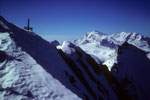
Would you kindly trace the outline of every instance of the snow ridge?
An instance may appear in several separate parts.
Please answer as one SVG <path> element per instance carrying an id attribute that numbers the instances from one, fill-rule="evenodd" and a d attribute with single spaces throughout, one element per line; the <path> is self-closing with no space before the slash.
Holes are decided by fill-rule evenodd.
<path id="1" fill-rule="evenodd" d="M 81 98 L 68 89 L 69 85 L 66 79 L 65 81 L 65 76 L 60 74 L 64 73 L 64 67 L 68 68 L 67 67 L 67 66 L 63 60 L 59 55 L 56 48 L 51 44 L 35 34 L 35 33 L 28 32 L 8 22 L 0 17 L 0 21 L 4 23 L 0 25 L 0 78 L 0 99 L 5 100 L 21 100 L 23 99 L 30 100 L 81 100 Z M 59 70 L 53 69 L 57 67 L 61 69 Z M 7 30 L 8 26 L 9 30 Z M 53 62 L 57 60 L 57 62 Z M 70 69 L 65 69 L 68 70 Z M 62 80 L 64 81 L 59 81 Z"/>
<path id="2" fill-rule="evenodd" d="M 147 57 L 149 52 L 149 38 L 136 33 L 126 33 L 124 32 L 120 34 L 107 35 L 97 31 L 94 31 L 86 34 L 83 39 L 76 40 L 72 43 L 68 41 L 64 41 L 62 45 L 56 40 L 50 43 L 39 36 L 32 32 L 28 32 L 8 22 L 0 16 L 0 99 L 9 100 L 21 100 L 23 99 L 30 100 L 92 100 L 142 100 L 142 99 L 146 100 L 150 99 L 148 94 L 150 89 L 149 85 L 150 80 L 148 79 L 150 62 Z"/>

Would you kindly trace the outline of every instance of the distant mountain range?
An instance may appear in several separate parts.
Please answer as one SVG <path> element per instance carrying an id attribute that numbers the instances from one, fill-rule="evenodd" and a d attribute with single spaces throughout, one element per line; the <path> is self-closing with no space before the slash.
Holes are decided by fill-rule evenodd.
<path id="1" fill-rule="evenodd" d="M 116 57 L 115 53 L 116 49 L 124 43 L 126 42 L 144 51 L 149 59 L 150 59 L 150 37 L 146 37 L 141 35 L 138 33 L 132 32 L 134 33 L 129 33 L 123 32 L 119 34 L 117 34 L 107 35 L 98 31 L 95 31 L 91 32 L 87 32 L 87 34 L 82 38 L 74 41 L 73 43 L 75 44 L 84 50 L 84 51 L 94 57 L 97 62 L 101 64 L 102 63 L 106 65 L 111 69 L 111 68 L 116 62 Z"/>
<path id="2" fill-rule="evenodd" d="M 62 45 L 57 41 L 49 42 L 43 39 L 35 33 L 26 31 L 7 21 L 0 15 L 0 100 L 150 100 L 150 85 L 149 87 L 150 81 L 148 77 L 150 74 L 150 49 L 149 45 L 150 41 L 149 37 L 145 37 L 135 33 L 125 33 L 110 35 L 106 35 L 97 31 L 92 32 L 88 33 L 81 39 L 73 41 L 74 42 L 64 41 Z"/>

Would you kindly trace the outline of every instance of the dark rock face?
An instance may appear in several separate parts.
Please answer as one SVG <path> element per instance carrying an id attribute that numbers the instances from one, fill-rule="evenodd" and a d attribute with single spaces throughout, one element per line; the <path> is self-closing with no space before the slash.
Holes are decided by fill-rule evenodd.
<path id="1" fill-rule="evenodd" d="M 118 55 L 117 59 L 119 63 L 115 65 L 112 68 L 112 72 L 114 76 L 118 79 L 123 87 L 123 88 L 127 90 L 130 97 L 130 98 L 134 100 L 134 99 L 145 100 L 149 99 L 149 90 L 150 86 L 147 84 L 150 84 L 150 79 L 146 77 L 149 75 L 150 71 L 150 60 L 147 58 L 146 53 L 134 46 L 127 43 L 125 43 L 121 46 L 119 46 L 118 51 Z M 142 93 L 141 91 L 142 89 Z"/>

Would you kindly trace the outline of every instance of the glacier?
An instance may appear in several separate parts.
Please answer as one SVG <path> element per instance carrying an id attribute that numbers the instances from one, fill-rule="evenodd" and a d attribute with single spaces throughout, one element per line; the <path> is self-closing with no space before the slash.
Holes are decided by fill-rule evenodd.
<path id="1" fill-rule="evenodd" d="M 124 32 L 117 34 L 108 35 L 98 31 L 94 31 L 90 32 L 87 32 L 85 36 L 84 37 L 73 41 L 74 44 L 82 48 L 84 51 L 94 57 L 97 62 L 97 63 L 107 65 L 110 71 L 112 67 L 115 63 L 117 63 L 116 59 L 117 57 L 116 53 L 117 47 L 121 45 L 126 42 L 127 42 L 146 52 L 147 54 L 147 56 L 150 60 L 150 37 L 143 36 L 138 33 L 132 32 L 128 33 Z"/>

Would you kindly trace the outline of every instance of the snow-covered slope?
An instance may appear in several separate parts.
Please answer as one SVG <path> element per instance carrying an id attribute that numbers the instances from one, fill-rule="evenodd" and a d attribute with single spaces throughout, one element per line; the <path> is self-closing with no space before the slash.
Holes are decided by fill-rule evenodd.
<path id="1" fill-rule="evenodd" d="M 115 52 L 117 56 L 116 61 L 120 62 L 112 66 L 112 72 L 108 70 L 107 66 L 103 65 L 98 65 L 91 56 L 87 54 L 79 47 L 67 41 L 64 41 L 62 45 L 57 46 L 57 47 L 60 52 L 62 56 L 71 68 L 78 78 L 79 80 L 77 81 L 81 81 L 83 86 L 80 86 L 76 84 L 77 80 L 72 81 L 75 87 L 80 88 L 82 92 L 88 94 L 87 96 L 90 100 L 92 99 L 90 95 L 94 97 L 95 100 L 103 99 L 106 100 L 108 99 L 113 100 L 147 100 L 148 98 L 146 97 L 144 93 L 148 93 L 150 92 L 148 90 L 150 86 L 148 86 L 150 80 L 145 76 L 145 75 L 149 75 L 148 74 L 149 71 L 145 71 L 150 69 L 148 67 L 150 63 L 150 62 L 148 58 L 146 57 L 145 53 L 137 48 L 131 45 L 128 47 L 124 44 L 118 48 Z M 128 61 L 124 57 L 122 58 L 120 54 L 121 54 L 125 56 L 129 56 L 132 60 Z M 136 67 L 138 67 L 138 72 L 141 68 L 140 76 L 136 76 Z M 133 80 L 139 77 L 141 77 L 137 82 Z M 145 82 L 142 84 L 138 84 L 139 82 L 140 81 Z M 140 59 L 142 60 L 138 63 L 135 63 Z M 146 84 L 147 89 L 145 90 L 144 85 Z M 127 65 L 126 66 L 122 66 L 122 61 L 124 61 L 123 65 Z M 130 48 L 130 47 L 135 49 L 127 49 L 126 51 L 126 48 Z M 143 69 L 141 64 L 143 64 L 144 68 L 144 70 L 141 70 Z M 131 55 L 127 52 L 130 52 L 134 55 Z M 146 91 L 143 93 L 141 91 L 141 90 Z M 122 67 L 126 67 L 123 69 L 122 71 Z M 127 73 L 126 70 L 130 70 Z M 147 79 L 144 80 L 145 77 L 147 78 Z M 133 52 L 137 51 L 137 53 Z M 143 76 L 144 78 L 143 77 L 143 81 L 142 79 Z"/>
<path id="2" fill-rule="evenodd" d="M 32 100 L 30 99 L 39 100 L 54 100 L 52 99 L 59 100 L 68 100 L 72 99 L 75 100 L 79 99 L 76 95 L 69 90 L 56 79 L 54 78 L 49 74 L 28 54 L 24 51 L 23 51 L 21 47 L 17 47 L 14 41 L 10 38 L 9 33 L 0 33 L 0 100 Z"/>
<path id="3" fill-rule="evenodd" d="M 110 99 L 112 100 L 117 99 L 117 95 L 115 94 L 113 90 L 109 85 L 109 83 L 105 77 L 102 73 L 100 69 L 100 67 L 94 60 L 91 56 L 87 54 L 81 49 L 70 42 L 66 41 L 64 41 L 62 45 L 57 46 L 57 47 L 60 52 L 62 56 L 71 68 L 74 73 L 75 73 L 78 78 L 78 80 L 75 80 L 72 82 L 75 87 L 79 88 L 82 93 L 86 95 L 86 99 L 93 100 L 91 99 L 96 100 L 103 99 L 105 100 Z M 79 85 L 77 84 L 79 80 L 83 84 Z"/>
<path id="4" fill-rule="evenodd" d="M 107 35 L 98 31 L 92 31 L 94 32 L 89 32 L 82 38 L 74 41 L 73 43 L 80 47 L 86 52 L 95 58 L 96 61 L 101 64 L 101 63 L 106 64 L 111 70 L 111 68 L 116 61 L 115 53 L 117 48 L 117 46 L 121 45 L 125 42 L 129 42 L 128 43 L 133 45 L 146 52 L 147 54 L 147 56 L 150 60 L 150 39 L 149 37 L 145 37 L 137 33 L 129 33 L 123 32 L 119 34 L 117 34 Z"/>
<path id="5" fill-rule="evenodd" d="M 2 86 L 1 91 L 1 98 L 8 99 L 12 99 L 14 95 L 19 94 L 19 97 L 15 98 L 19 100 L 22 98 L 41 100 L 41 99 L 46 100 L 52 99 L 73 100 L 73 99 L 77 100 L 81 98 L 84 100 L 107 99 L 117 99 L 117 96 L 109 85 L 108 81 L 102 74 L 100 80 L 99 75 L 100 71 L 97 63 L 92 58 L 79 48 L 72 45 L 72 49 L 67 43 L 63 47 L 71 51 L 70 53 L 79 58 L 80 52 L 88 58 L 86 59 L 85 57 L 78 59 L 80 62 L 76 61 L 77 59 L 74 60 L 67 56 L 61 50 L 57 50 L 55 46 L 60 44 L 56 41 L 50 43 L 44 40 L 33 32 L 28 32 L 8 22 L 1 17 L 0 20 L 2 24 L 0 24 L 1 30 L 0 36 L 2 37 L 1 42 L 1 46 L 3 50 L 8 55 L 7 49 L 10 53 L 9 56 L 19 57 L 11 60 L 6 63 L 12 62 L 12 67 L 16 70 L 13 72 L 11 70 L 7 70 L 7 73 L 11 72 L 7 77 L 8 80 L 16 79 L 6 88 Z M 9 84 L 5 77 L 1 76 L 3 79 L 1 85 L 5 85 Z M 6 65 L 0 74 L 2 74 L 2 76 L 6 69 L 10 67 Z M 1 62 L 2 68 L 5 63 L 5 55 Z M 78 54 L 72 52 L 71 49 L 79 50 Z M 14 92 L 7 95 L 4 91 L 8 91 Z M 10 43 L 9 47 L 12 48 L 9 50 L 7 46 Z M 14 73 L 15 75 L 11 75 L 11 73 Z M 15 86 L 12 84 L 18 84 Z M 18 88 L 16 89 L 12 87 Z M 88 63 L 91 62 L 91 64 Z M 7 81 L 3 82 L 5 80 Z"/>
<path id="6" fill-rule="evenodd" d="M 36 33 L 28 32 L 8 22 L 0 16 L 0 55 L 0 78 L 0 93 L 2 100 L 14 100 L 14 98 L 17 94 L 17 96 L 15 100 L 21 100 L 21 98 L 27 98 L 27 100 L 31 99 L 40 100 L 55 99 L 60 100 L 60 99 L 65 100 L 65 99 L 69 100 L 73 99 L 76 100 L 80 99 L 77 95 L 70 91 L 70 89 L 73 90 L 70 83 L 69 82 L 66 78 L 64 71 L 65 70 L 69 72 L 71 72 L 70 71 L 63 59 L 62 59 L 58 53 L 57 49 L 51 44 L 35 34 Z"/>
<path id="7" fill-rule="evenodd" d="M 149 100 L 148 92 L 149 94 L 149 79 L 146 78 L 149 72 L 149 60 L 144 52 L 131 45 L 127 46 L 122 43 L 124 42 L 117 42 L 120 40 L 113 40 L 114 35 L 108 36 L 104 34 L 97 31 L 89 34 L 85 36 L 85 40 L 82 41 L 82 39 L 75 42 L 77 45 L 70 42 L 65 41 L 62 45 L 55 41 L 50 43 L 39 36 L 32 32 L 28 32 L 25 30 L 18 27 L 17 26 L 6 21 L 4 18 L 0 17 L 0 100 L 65 100 L 125 100 Z M 112 71 L 109 71 L 107 66 L 96 63 L 96 61 L 100 63 L 106 62 L 107 63 L 112 63 Z M 92 51 L 91 56 L 82 50 L 82 45 L 85 49 L 87 47 L 83 45 L 91 46 L 91 49 L 87 48 L 87 51 Z M 126 60 L 126 58 L 132 60 L 132 62 Z M 141 75 L 137 75 L 139 71 Z M 101 55 L 100 52 L 104 52 Z M 123 45 L 119 47 L 118 45 Z M 147 41 L 147 39 L 143 38 Z M 141 66 L 144 65 L 144 67 Z"/>

